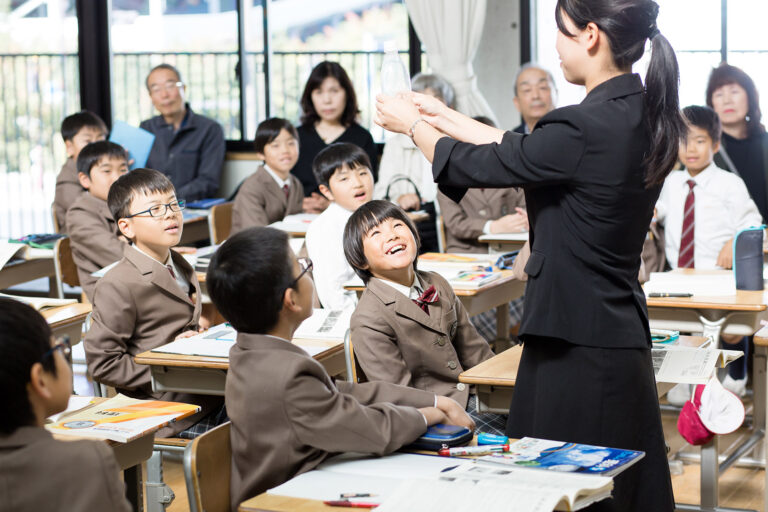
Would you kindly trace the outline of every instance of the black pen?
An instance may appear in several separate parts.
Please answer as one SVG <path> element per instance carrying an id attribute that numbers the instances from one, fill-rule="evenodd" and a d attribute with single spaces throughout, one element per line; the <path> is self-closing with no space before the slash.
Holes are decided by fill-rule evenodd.
<path id="1" fill-rule="evenodd" d="M 691 293 L 669 293 L 665 292 L 663 293 L 649 293 L 649 298 L 689 298 L 694 295 Z"/>

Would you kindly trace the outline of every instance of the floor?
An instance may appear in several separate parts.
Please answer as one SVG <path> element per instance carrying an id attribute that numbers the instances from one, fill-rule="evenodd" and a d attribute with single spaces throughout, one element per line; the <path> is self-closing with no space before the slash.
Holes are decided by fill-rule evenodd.
<path id="1" fill-rule="evenodd" d="M 765 487 L 765 470 L 735 467 L 731 467 L 720 479 L 720 506 L 725 507 L 751 509 L 759 511 L 764 510 Z M 683 464 L 681 474 L 672 474 L 672 480 L 676 503 L 699 504 L 699 481 L 700 473 L 698 464 Z M 167 508 L 167 512 L 182 512 L 190 510 L 181 462 L 167 459 L 164 462 L 164 480 L 176 494 L 172 504 Z M 673 454 L 685 445 L 685 441 L 679 434 L 676 427 L 677 415 L 664 413 L 662 417 L 665 436 Z M 75 392 L 86 395 L 93 394 L 89 384 L 84 375 L 84 366 L 75 364 Z M 721 449 L 730 445 L 740 431 L 736 433 L 722 437 L 720 443 Z M 79 358 L 75 352 L 75 362 Z M 744 401 L 749 407 L 749 401 Z"/>

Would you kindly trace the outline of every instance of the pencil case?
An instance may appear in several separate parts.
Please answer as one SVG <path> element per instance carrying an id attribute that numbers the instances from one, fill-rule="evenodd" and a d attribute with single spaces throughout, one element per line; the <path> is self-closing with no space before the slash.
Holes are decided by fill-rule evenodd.
<path id="1" fill-rule="evenodd" d="M 737 290 L 763 290 L 763 238 L 765 225 L 756 227 L 752 227 L 739 231 L 736 236 L 733 245 L 733 267 Z"/>
<path id="2" fill-rule="evenodd" d="M 430 426 L 424 434 L 407 448 L 420 450 L 437 451 L 445 446 L 449 447 L 462 446 L 467 444 L 473 439 L 473 433 L 469 428 L 459 426 L 440 424 Z"/>

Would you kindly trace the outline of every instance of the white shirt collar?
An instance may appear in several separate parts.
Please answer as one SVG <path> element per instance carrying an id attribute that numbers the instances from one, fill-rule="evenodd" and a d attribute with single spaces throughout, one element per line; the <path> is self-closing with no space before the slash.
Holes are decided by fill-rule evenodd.
<path id="1" fill-rule="evenodd" d="M 190 289 L 190 284 L 179 267 L 175 263 L 172 258 L 171 249 L 169 251 L 167 259 L 165 263 L 159 261 L 140 249 L 136 244 L 132 244 L 132 247 L 145 256 L 165 267 L 170 265 L 173 269 L 174 276 L 177 283 L 181 289 L 188 293 Z"/>
<path id="2" fill-rule="evenodd" d="M 285 181 L 281 178 L 272 170 L 265 164 L 263 166 L 267 172 L 275 181 L 281 190 L 287 184 L 290 188 L 290 175 Z"/>
<path id="3" fill-rule="evenodd" d="M 417 275 L 414 271 L 414 277 L 413 282 L 410 287 L 407 287 L 395 282 L 384 279 L 377 278 L 379 281 L 388 285 L 405 296 L 411 299 L 414 299 L 419 297 L 423 291 L 423 287 Z"/>
<path id="4" fill-rule="evenodd" d="M 696 186 L 700 186 L 706 188 L 708 184 L 716 173 L 712 170 L 718 168 L 713 161 L 707 167 L 694 177 L 692 177 L 686 169 L 685 174 L 685 179 L 683 183 L 687 188 L 687 181 L 691 179 L 696 182 Z"/>

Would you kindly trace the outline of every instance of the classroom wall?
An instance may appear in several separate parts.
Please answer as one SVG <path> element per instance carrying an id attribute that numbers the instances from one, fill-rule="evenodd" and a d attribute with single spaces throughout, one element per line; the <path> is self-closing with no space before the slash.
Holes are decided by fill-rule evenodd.
<path id="1" fill-rule="evenodd" d="M 256 171 L 261 163 L 256 157 L 256 153 L 240 152 L 227 152 L 225 161 L 221 176 L 220 187 L 216 197 L 229 198 L 241 182 L 251 174 Z"/>
<path id="2" fill-rule="evenodd" d="M 473 63 L 478 80 L 478 86 L 494 112 L 503 129 L 512 129 L 520 123 L 520 117 L 512 102 L 513 94 L 512 85 L 515 74 L 520 65 L 520 0 L 487 0 L 487 8 L 483 36 Z"/>

